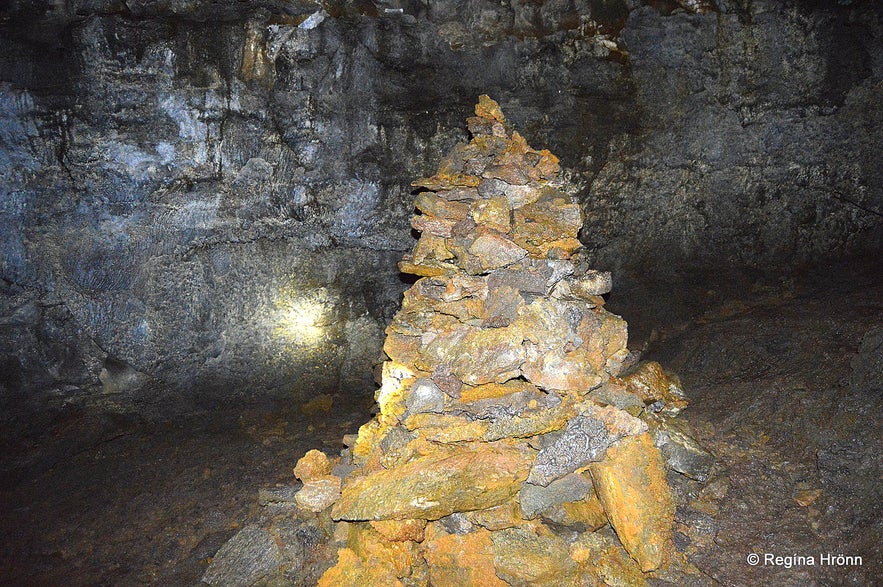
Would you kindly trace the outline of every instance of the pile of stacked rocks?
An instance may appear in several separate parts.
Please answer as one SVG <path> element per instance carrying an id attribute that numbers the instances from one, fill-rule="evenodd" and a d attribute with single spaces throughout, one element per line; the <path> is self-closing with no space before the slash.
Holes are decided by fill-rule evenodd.
<path id="1" fill-rule="evenodd" d="M 672 540 L 674 506 L 665 465 L 700 478 L 708 473 L 708 456 L 670 425 L 671 417 L 687 404 L 678 386 L 654 362 L 623 368 L 629 361 L 626 322 L 602 308 L 612 282 L 609 274 L 589 269 L 580 256 L 581 211 L 562 188 L 558 159 L 546 150 L 534 151 L 520 134 L 511 131 L 497 103 L 483 95 L 467 123 L 473 140 L 457 147 L 444 159 L 437 174 L 413 183 L 420 189 L 412 224 L 421 236 L 399 269 L 421 277 L 405 294 L 403 304 L 387 330 L 378 415 L 350 438 L 339 460 L 312 450 L 296 464 L 295 474 L 305 484 L 295 498 L 301 508 L 332 517 L 338 560 L 318 581 L 321 586 L 361 585 L 638 585 L 677 562 Z"/>

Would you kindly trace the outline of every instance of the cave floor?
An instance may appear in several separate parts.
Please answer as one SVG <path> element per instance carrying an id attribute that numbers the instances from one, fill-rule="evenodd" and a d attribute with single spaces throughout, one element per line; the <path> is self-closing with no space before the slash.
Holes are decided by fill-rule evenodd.
<path id="1" fill-rule="evenodd" d="M 698 439 L 719 458 L 712 477 L 702 484 L 671 474 L 678 503 L 675 542 L 699 571 L 694 584 L 748 586 L 879 585 L 883 536 L 883 462 L 883 400 L 879 378 L 870 384 L 856 375 L 868 364 L 880 365 L 880 347 L 858 353 L 866 334 L 883 328 L 883 277 L 875 268 L 761 286 L 711 292 L 702 311 L 651 314 L 658 327 L 637 324 L 646 349 L 643 357 L 657 360 L 680 377 L 693 402 L 683 415 L 693 426 Z M 369 419 L 370 398 L 338 398 L 330 413 L 305 414 L 298 406 L 229 409 L 163 422 L 145 422 L 114 414 L 70 407 L 44 418 L 32 432 L 2 439 L 0 476 L 0 585 L 196 585 L 215 551 L 258 509 L 257 489 L 295 483 L 290 468 L 310 447 L 338 453 L 341 437 Z M 765 565 L 764 555 L 813 557 L 814 566 L 793 559 Z M 822 555 L 862 557 L 861 564 L 825 564 Z M 610 305 L 631 321 L 628 304 Z M 757 567 L 745 562 L 751 552 L 762 557 Z"/>

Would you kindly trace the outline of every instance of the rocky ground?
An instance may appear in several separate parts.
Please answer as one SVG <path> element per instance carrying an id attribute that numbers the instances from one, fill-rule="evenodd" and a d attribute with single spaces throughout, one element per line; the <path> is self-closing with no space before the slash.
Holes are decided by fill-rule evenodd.
<path id="1" fill-rule="evenodd" d="M 645 346 L 644 358 L 657 360 L 679 375 L 693 402 L 683 415 L 719 461 L 713 475 L 704 485 L 672 476 L 678 501 L 676 542 L 701 572 L 696 584 L 747 585 L 873 585 L 881 571 L 883 532 L 881 466 L 883 399 L 883 278 L 872 264 L 863 270 L 829 269 L 786 281 L 730 280 L 727 287 L 686 286 L 673 293 L 629 294 L 628 288 L 615 289 L 607 306 L 630 320 L 634 345 Z M 371 398 L 345 399 L 340 395 L 302 406 L 232 408 L 162 423 L 69 407 L 3 433 L 0 490 L 0 585 L 196 585 L 216 551 L 243 526 L 269 520 L 294 480 L 290 468 L 309 447 L 337 454 L 342 437 L 370 418 Z M 814 566 L 794 564 L 764 565 L 764 555 L 814 557 Z M 822 565 L 822 553 L 863 558 L 861 565 Z M 761 563 L 754 567 L 745 562 L 751 552 L 760 555 Z M 295 529 L 301 542 L 317 539 Z"/>

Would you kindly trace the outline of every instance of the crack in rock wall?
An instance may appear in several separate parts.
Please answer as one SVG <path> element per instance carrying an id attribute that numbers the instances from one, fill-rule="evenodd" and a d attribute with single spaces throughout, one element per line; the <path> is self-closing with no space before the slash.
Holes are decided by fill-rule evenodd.
<path id="1" fill-rule="evenodd" d="M 28 395 L 34 384 L 62 400 L 101 387 L 113 401 L 157 404 L 154 382 L 180 390 L 181 402 L 213 403 L 232 394 L 255 399 L 373 388 L 371 367 L 380 360 L 381 335 L 405 288 L 394 263 L 412 246 L 410 178 L 427 174 L 443 153 L 467 135 L 461 122 L 479 93 L 493 94 L 530 142 L 546 145 L 560 156 L 582 204 L 591 262 L 624 280 L 647 273 L 714 271 L 723 265 L 763 269 L 880 250 L 883 202 L 881 9 L 871 1 L 826 8 L 775 2 L 643 6 L 631 0 L 495 3 L 480 1 L 344 3 L 199 1 L 54 3 L 19 0 L 0 12 L 0 278 L 0 357 L 5 400 L 44 402 L 46 395 Z"/>

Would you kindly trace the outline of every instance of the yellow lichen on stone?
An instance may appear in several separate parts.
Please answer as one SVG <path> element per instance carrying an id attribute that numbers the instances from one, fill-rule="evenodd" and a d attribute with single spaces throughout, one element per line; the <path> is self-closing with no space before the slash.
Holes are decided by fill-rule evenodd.
<path id="1" fill-rule="evenodd" d="M 488 508 L 504 502 L 517 493 L 522 482 L 526 479 L 535 453 L 522 444 L 511 442 L 471 443 L 449 448 L 441 444 L 436 453 L 414 459 L 391 470 L 380 470 L 352 480 L 348 479 L 342 490 L 342 496 L 331 511 L 334 520 L 437 519 L 455 512 Z"/>
<path id="2" fill-rule="evenodd" d="M 297 463 L 293 470 L 295 477 L 305 483 L 314 479 L 331 474 L 332 464 L 325 453 L 312 449 L 305 454 Z"/>
<path id="3" fill-rule="evenodd" d="M 583 580 L 578 584 L 587 585 L 597 584 L 613 587 L 645 587 L 648 582 L 635 561 L 613 540 L 598 533 L 584 533 L 570 545 L 570 556 L 580 564 L 581 576 Z"/>
<path id="4" fill-rule="evenodd" d="M 604 508 L 596 494 L 593 492 L 583 500 L 572 502 L 568 502 L 561 505 L 564 515 L 559 519 L 554 519 L 554 521 L 563 525 L 583 524 L 589 531 L 593 531 L 605 525 L 608 521 Z"/>
<path id="5" fill-rule="evenodd" d="M 510 585 L 498 578 L 495 573 L 493 545 L 490 531 L 478 529 L 466 534 L 443 534 L 423 544 L 423 551 L 428 567 L 430 584 L 440 587 L 446 586 L 455 587 L 506 587 Z"/>
<path id="6" fill-rule="evenodd" d="M 540 392 L 537 387 L 525 381 L 517 380 L 511 380 L 504 383 L 491 383 L 480 385 L 474 387 L 464 388 L 459 399 L 460 403 L 465 403 L 488 399 L 501 398 L 514 393 L 529 391 Z"/>
<path id="7" fill-rule="evenodd" d="M 405 577 L 409 575 L 411 568 L 419 555 L 415 543 L 411 541 L 390 541 L 372 527 L 368 522 L 350 524 L 347 542 L 347 547 L 357 554 L 363 563 L 371 567 L 388 567 L 396 577 Z"/>
<path id="8" fill-rule="evenodd" d="M 510 500 L 498 506 L 481 510 L 472 511 L 465 514 L 469 521 L 488 530 L 494 531 L 506 528 L 510 528 L 525 523 L 521 517 L 521 510 L 520 506 L 516 500 Z"/>
<path id="9" fill-rule="evenodd" d="M 410 541 L 418 543 L 424 541 L 424 533 L 427 522 L 426 520 L 412 519 L 394 520 L 370 521 L 369 523 L 371 527 L 387 540 L 401 542 Z"/>
<path id="10" fill-rule="evenodd" d="M 674 517 L 674 506 L 670 488 L 666 480 L 662 456 L 647 432 L 624 438 L 617 444 L 608 448 L 605 460 L 589 466 L 596 492 L 612 525 L 624 547 L 639 564 L 644 572 L 655 570 L 667 562 L 674 548 L 671 540 Z"/>
<path id="11" fill-rule="evenodd" d="M 545 587 L 568 585 L 577 568 L 575 561 L 570 557 L 567 543 L 541 523 L 525 523 L 521 526 L 505 529 L 492 533 L 492 537 L 497 575 L 512 585 L 539 585 Z"/>
<path id="12" fill-rule="evenodd" d="M 483 94 L 479 96 L 479 101 L 475 108 L 475 115 L 482 118 L 492 119 L 505 124 L 506 120 L 498 103 L 489 97 L 488 95 Z"/>
<path id="13" fill-rule="evenodd" d="M 687 403 L 676 381 L 667 374 L 659 363 L 652 361 L 642 363 L 633 371 L 622 377 L 623 382 L 628 390 L 636 395 L 648 404 L 661 401 L 669 408 L 676 411 L 685 408 Z"/>
<path id="14" fill-rule="evenodd" d="M 338 562 L 324 573 L 317 583 L 317 587 L 360 587 L 373 586 L 404 587 L 392 568 L 387 566 L 373 566 L 365 564 L 354 551 L 348 548 L 338 550 Z"/>
<path id="15" fill-rule="evenodd" d="M 449 443 L 481 440 L 487 431 L 488 424 L 480 420 L 471 421 L 463 417 L 444 414 L 420 413 L 408 417 L 404 423 L 405 427 L 417 433 L 419 437 L 434 442 Z"/>

